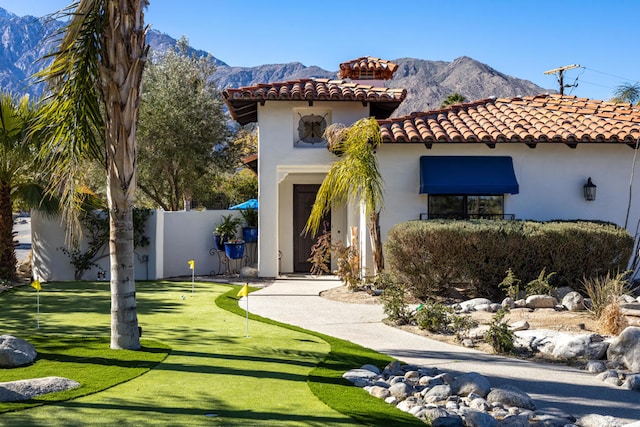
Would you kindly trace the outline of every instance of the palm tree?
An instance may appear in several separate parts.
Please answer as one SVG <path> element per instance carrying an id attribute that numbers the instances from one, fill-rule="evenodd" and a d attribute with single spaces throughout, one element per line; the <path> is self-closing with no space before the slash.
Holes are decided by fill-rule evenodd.
<path id="1" fill-rule="evenodd" d="M 633 104 L 640 105 L 640 83 L 636 82 L 635 84 L 627 83 L 622 84 L 614 90 L 614 97 L 610 100 L 617 103 L 629 103 Z"/>
<path id="2" fill-rule="evenodd" d="M 33 113 L 33 109 L 26 96 L 16 102 L 11 95 L 3 92 L 0 96 L 0 280 L 16 280 L 16 260 L 13 231 L 13 197 L 26 188 L 29 183 L 28 177 L 32 176 L 33 160 L 37 156 L 31 145 L 28 136 L 29 122 Z"/>
<path id="3" fill-rule="evenodd" d="M 351 126 L 347 128 L 339 124 L 329 126 L 325 132 L 325 138 L 329 140 L 329 144 L 335 152 L 341 152 L 341 157 L 331 167 L 319 189 L 304 231 L 316 235 L 320 229 L 322 219 L 329 211 L 332 204 L 344 204 L 350 202 L 358 202 L 364 204 L 366 214 L 368 218 L 368 229 L 370 237 L 376 273 L 384 270 L 384 260 L 380 238 L 379 215 L 383 205 L 383 182 L 375 155 L 375 150 L 381 143 L 379 123 L 374 118 L 360 119 Z"/>
<path id="4" fill-rule="evenodd" d="M 65 216 L 72 227 L 79 227 L 77 212 L 81 201 L 77 191 L 82 185 L 82 171 L 89 158 L 99 159 L 106 169 L 110 233 L 111 295 L 111 349 L 140 349 L 140 344 L 135 295 L 133 221 L 133 203 L 136 186 L 136 151 L 135 140 L 143 70 L 148 52 L 144 22 L 144 10 L 149 0 L 78 0 L 60 13 L 69 18 L 60 35 L 60 45 L 52 55 L 53 61 L 39 76 L 49 84 L 50 100 L 44 107 L 35 130 L 49 132 L 43 151 L 51 155 L 58 175 L 52 187 L 61 195 Z"/>
<path id="5" fill-rule="evenodd" d="M 448 95 L 446 99 L 442 102 L 440 107 L 442 108 L 453 105 L 460 104 L 466 101 L 466 98 L 462 95 L 456 92 L 453 93 L 449 95 Z"/>

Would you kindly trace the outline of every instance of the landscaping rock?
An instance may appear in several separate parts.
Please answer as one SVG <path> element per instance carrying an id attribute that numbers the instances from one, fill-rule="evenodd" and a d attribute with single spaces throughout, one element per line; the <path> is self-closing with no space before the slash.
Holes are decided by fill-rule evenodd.
<path id="1" fill-rule="evenodd" d="M 246 266 L 241 268 L 239 275 L 240 278 L 254 278 L 258 277 L 258 269 L 254 267 Z"/>
<path id="2" fill-rule="evenodd" d="M 586 427 L 594 426 L 605 427 L 623 426 L 620 422 L 610 417 L 591 415 L 579 420 L 557 408 L 542 408 L 537 410 L 533 401 L 524 391 L 512 386 L 505 386 L 490 390 L 489 380 L 474 371 L 454 377 L 450 372 L 443 372 L 436 368 L 424 368 L 392 362 L 383 370 L 382 375 L 375 375 L 376 368 L 366 365 L 361 368 L 350 371 L 343 376 L 356 379 L 356 385 L 364 379 L 375 384 L 363 386 L 367 392 L 422 420 L 427 421 L 433 426 L 450 427 Z M 618 381 L 626 376 L 630 388 L 640 380 L 624 371 L 620 372 L 612 369 L 597 375 L 604 381 Z M 417 384 L 414 388 L 409 382 Z M 395 375 L 388 375 L 392 370 Z"/>
<path id="3" fill-rule="evenodd" d="M 438 402 L 446 400 L 451 394 L 452 390 L 449 385 L 443 384 L 445 385 L 441 385 L 435 386 L 431 388 L 425 393 L 424 398 L 425 402 Z"/>
<path id="4" fill-rule="evenodd" d="M 584 299 L 580 293 L 573 291 L 565 295 L 562 299 L 562 305 L 568 310 L 573 312 L 577 311 L 581 311 L 585 310 Z"/>
<path id="5" fill-rule="evenodd" d="M 468 408 L 466 408 L 460 411 L 465 426 L 470 427 L 497 427 L 497 421 L 490 415 L 485 412 Z"/>
<path id="6" fill-rule="evenodd" d="M 568 294 L 575 291 L 574 290 L 573 288 L 566 286 L 562 286 L 564 287 L 559 287 L 552 290 L 551 295 L 560 301 Z"/>
<path id="7" fill-rule="evenodd" d="M 515 322 L 510 325 L 510 329 L 515 332 L 517 331 L 528 330 L 530 327 L 529 323 L 525 320 L 521 320 Z"/>
<path id="8" fill-rule="evenodd" d="M 0 335 L 0 368 L 12 368 L 33 363 L 37 355 L 35 348 L 28 341 L 9 335 Z"/>
<path id="9" fill-rule="evenodd" d="M 343 374 L 343 378 L 344 378 L 351 382 L 355 385 L 359 387 L 363 387 L 373 385 L 374 381 L 378 375 L 370 370 L 359 368 L 361 369 L 354 369 L 350 370 Z"/>
<path id="10" fill-rule="evenodd" d="M 467 313 L 468 312 L 474 311 L 476 310 L 476 306 L 481 305 L 489 305 L 493 302 L 492 301 L 486 298 L 474 298 L 460 303 L 459 305 L 460 307 L 460 311 Z"/>
<path id="11" fill-rule="evenodd" d="M 399 382 L 390 386 L 389 389 L 390 393 L 401 401 L 406 399 L 410 395 L 413 393 L 413 387 L 403 382 Z"/>
<path id="12" fill-rule="evenodd" d="M 499 388 L 492 389 L 487 396 L 487 400 L 489 403 L 498 402 L 507 407 L 515 407 L 532 410 L 536 409 L 534 402 L 525 392 L 513 386 L 506 385 Z"/>
<path id="13" fill-rule="evenodd" d="M 640 327 L 627 327 L 619 336 L 611 341 L 607 351 L 607 359 L 616 363 L 623 364 L 625 367 L 633 372 L 640 373 Z"/>
<path id="14" fill-rule="evenodd" d="M 602 358 L 607 351 L 608 345 L 599 334 L 583 334 L 577 335 L 548 330 L 538 329 L 540 330 L 529 330 L 517 331 L 515 334 L 516 338 L 515 343 L 517 347 L 523 347 L 532 351 L 537 352 L 561 359 L 571 359 L 576 358 L 596 360 Z"/>
<path id="15" fill-rule="evenodd" d="M 462 396 L 467 396 L 472 393 L 475 393 L 484 399 L 489 392 L 491 387 L 488 379 L 485 377 L 475 372 L 469 372 L 455 378 L 451 385 L 451 391 L 455 394 Z"/>
<path id="16" fill-rule="evenodd" d="M 508 297 L 504 298 L 501 304 L 502 307 L 505 308 L 511 309 L 515 307 L 515 303 L 513 299 L 511 297 Z"/>
<path id="17" fill-rule="evenodd" d="M 532 295 L 526 298 L 525 303 L 526 307 L 535 309 L 548 308 L 553 308 L 559 303 L 554 297 L 547 295 Z"/>
<path id="18" fill-rule="evenodd" d="M 432 427 L 463 427 L 463 422 L 461 417 L 442 408 L 427 408 L 422 414 L 422 418 L 431 420 Z"/>
<path id="19" fill-rule="evenodd" d="M 635 375 L 630 375 L 626 377 L 626 381 L 624 382 L 623 387 L 629 390 L 640 391 L 640 374 L 633 374 Z"/>
<path id="20" fill-rule="evenodd" d="M 48 377 L 23 380 L 0 383 L 0 402 L 11 402 L 28 400 L 40 395 L 67 390 L 80 387 L 80 383 L 66 378 L 52 376 Z"/>
<path id="21" fill-rule="evenodd" d="M 586 363 L 585 368 L 588 372 L 593 373 L 600 373 L 606 371 L 606 366 L 602 361 L 596 360 L 591 360 Z"/>
<path id="22" fill-rule="evenodd" d="M 580 426 L 583 427 L 622 427 L 624 424 L 614 418 L 609 416 L 604 416 L 595 414 L 592 414 L 581 417 L 576 423 Z"/>

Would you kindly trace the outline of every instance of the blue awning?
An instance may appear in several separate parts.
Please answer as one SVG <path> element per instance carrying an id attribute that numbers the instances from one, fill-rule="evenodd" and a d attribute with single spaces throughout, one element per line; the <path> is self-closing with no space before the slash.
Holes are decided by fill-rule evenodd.
<path id="1" fill-rule="evenodd" d="M 453 194 L 478 195 L 519 194 L 519 186 L 514 172 L 512 158 L 507 156 L 421 156 L 420 161 L 420 194 Z"/>

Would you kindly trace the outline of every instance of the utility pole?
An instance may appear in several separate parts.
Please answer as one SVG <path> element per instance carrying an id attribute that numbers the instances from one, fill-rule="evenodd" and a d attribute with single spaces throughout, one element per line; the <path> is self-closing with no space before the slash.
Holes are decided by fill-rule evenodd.
<path id="1" fill-rule="evenodd" d="M 570 85 L 564 85 L 564 71 L 572 69 L 582 67 L 577 64 L 569 65 L 550 70 L 544 72 L 544 74 L 558 74 L 558 78 L 560 96 L 564 94 L 564 88 L 575 87 L 577 86 L 577 83 Z"/>

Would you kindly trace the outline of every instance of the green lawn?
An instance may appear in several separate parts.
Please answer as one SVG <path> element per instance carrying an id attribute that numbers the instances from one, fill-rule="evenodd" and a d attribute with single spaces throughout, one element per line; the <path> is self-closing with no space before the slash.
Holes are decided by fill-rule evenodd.
<path id="1" fill-rule="evenodd" d="M 191 282 L 137 282 L 138 313 L 145 347 L 156 349 L 148 355 L 161 358 L 163 345 L 171 348 L 170 355 L 145 374 L 100 392 L 67 401 L 51 402 L 30 409 L 0 414 L 0 425 L 15 426 L 136 425 L 220 425 L 228 426 L 267 425 L 341 426 L 358 425 L 421 425 L 415 418 L 396 410 L 362 391 L 345 383 L 340 377 L 344 370 L 369 362 L 385 365 L 387 357 L 344 341 L 251 316 L 249 327 L 250 338 L 245 338 L 245 320 L 234 296 L 238 289 L 211 283 L 195 283 L 195 294 L 191 294 Z M 104 340 L 109 336 L 109 283 L 69 282 L 45 284 L 40 295 L 41 306 L 40 329 L 36 329 L 35 291 L 27 286 L 0 295 L 2 333 L 24 337 L 45 336 L 34 341 L 44 355 L 55 353 L 55 341 L 62 343 L 82 336 L 97 336 Z M 15 379 L 22 368 L 0 371 L 0 381 Z M 78 378 L 85 377 L 93 366 L 77 368 Z M 97 343 L 96 339 L 77 338 L 81 341 Z M 61 334 L 72 336 L 65 340 L 56 339 Z M 108 344 L 104 341 L 105 356 L 109 353 Z M 107 356 L 103 365 L 111 365 Z"/>

